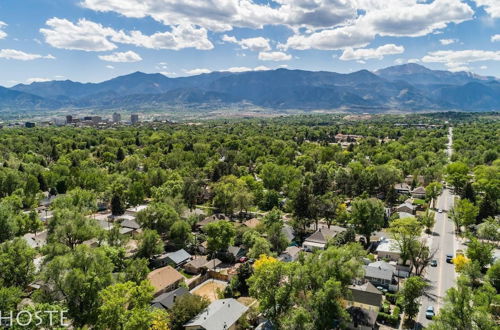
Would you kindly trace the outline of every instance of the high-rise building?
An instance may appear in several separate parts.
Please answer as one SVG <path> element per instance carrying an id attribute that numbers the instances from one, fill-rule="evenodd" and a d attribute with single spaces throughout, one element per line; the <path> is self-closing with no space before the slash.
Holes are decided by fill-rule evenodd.
<path id="1" fill-rule="evenodd" d="M 72 123 L 73 119 L 72 115 L 67 115 L 66 118 L 66 123 Z"/>
<path id="2" fill-rule="evenodd" d="M 131 123 L 134 124 L 138 123 L 139 121 L 139 115 L 137 114 L 131 114 Z"/>
<path id="3" fill-rule="evenodd" d="M 121 114 L 119 113 L 115 113 L 117 112 L 113 113 L 112 118 L 113 122 L 115 122 L 116 123 L 121 121 Z"/>

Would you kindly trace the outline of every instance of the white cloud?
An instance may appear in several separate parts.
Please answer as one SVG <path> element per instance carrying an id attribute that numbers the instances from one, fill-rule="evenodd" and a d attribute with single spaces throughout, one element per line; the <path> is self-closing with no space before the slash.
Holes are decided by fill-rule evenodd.
<path id="1" fill-rule="evenodd" d="M 114 66 L 110 65 L 106 65 L 106 68 L 111 69 L 111 70 L 115 68 Z"/>
<path id="2" fill-rule="evenodd" d="M 229 72 L 236 73 L 252 71 L 265 71 L 270 70 L 272 69 L 265 66 L 258 66 L 253 68 L 247 67 L 231 67 L 227 69 L 219 70 L 222 72 Z"/>
<path id="3" fill-rule="evenodd" d="M 428 63 L 442 63 L 447 66 L 450 70 L 459 71 L 470 71 L 470 69 L 465 70 L 466 66 L 470 63 L 474 62 L 491 61 L 500 61 L 500 51 L 471 50 L 451 51 L 445 50 L 447 51 L 442 50 L 440 51 L 430 52 L 422 58 L 422 61 Z"/>
<path id="4" fill-rule="evenodd" d="M 99 56 L 100 59 L 104 61 L 113 62 L 118 62 L 122 63 L 131 62 L 137 62 L 142 60 L 141 56 L 136 53 L 132 51 L 129 51 L 125 52 L 116 52 L 109 55 L 103 55 Z"/>
<path id="5" fill-rule="evenodd" d="M 7 26 L 6 22 L 0 21 L 0 39 L 2 39 L 6 37 L 7 35 L 7 33 L 3 31 L 3 28 Z"/>
<path id="6" fill-rule="evenodd" d="M 81 19 L 75 24 L 65 19 L 51 18 L 45 24 L 50 28 L 43 28 L 39 30 L 44 36 L 47 43 L 54 47 L 73 50 L 94 51 L 109 51 L 118 47 L 115 44 L 109 41 L 108 37 L 116 33 L 113 29 L 104 27 L 100 24 L 85 19 Z"/>
<path id="7" fill-rule="evenodd" d="M 65 19 L 52 18 L 45 23 L 50 27 L 40 29 L 40 31 L 45 37 L 45 41 L 53 47 L 73 50 L 92 51 L 109 51 L 117 48 L 116 43 L 129 44 L 141 47 L 156 49 L 168 49 L 177 50 L 185 48 L 194 48 L 202 50 L 208 50 L 213 48 L 213 44 L 208 39 L 207 34 L 207 30 L 203 28 L 197 28 L 191 25 L 186 25 L 172 26 L 171 31 L 154 33 L 153 35 L 148 36 L 139 31 L 135 30 L 128 33 L 121 30 L 117 31 L 108 27 L 104 27 L 100 24 L 85 19 L 81 19 L 75 24 Z"/>
<path id="8" fill-rule="evenodd" d="M 206 74 L 212 72 L 210 69 L 202 68 L 195 68 L 197 69 L 188 70 L 184 70 L 184 72 L 190 75 L 195 75 Z"/>
<path id="9" fill-rule="evenodd" d="M 448 70 L 452 72 L 463 72 L 461 71 L 469 72 L 471 71 L 470 67 L 466 66 L 450 66 L 452 67 L 448 67 Z"/>
<path id="10" fill-rule="evenodd" d="M 33 77 L 35 78 L 30 78 L 25 81 L 29 84 L 36 82 L 46 82 L 51 80 L 52 79 L 45 78 Z"/>
<path id="11" fill-rule="evenodd" d="M 500 42 L 500 34 L 496 34 L 491 37 L 491 42 Z"/>
<path id="12" fill-rule="evenodd" d="M 457 42 L 459 40 L 455 39 L 441 39 L 439 40 L 442 46 L 443 45 L 449 45 Z"/>
<path id="13" fill-rule="evenodd" d="M 500 1 L 496 0 L 474 0 L 477 6 L 483 6 L 485 11 L 493 18 L 500 18 Z"/>
<path id="14" fill-rule="evenodd" d="M 408 59 L 407 62 L 408 63 L 416 63 L 420 62 L 420 59 L 414 58 L 410 58 L 412 59 Z"/>
<path id="15" fill-rule="evenodd" d="M 260 52 L 258 56 L 259 60 L 266 61 L 287 61 L 292 59 L 292 56 L 283 52 L 277 52 Z"/>
<path id="16" fill-rule="evenodd" d="M 26 61 L 40 59 L 55 59 L 55 57 L 49 54 L 50 55 L 43 55 L 27 53 L 22 51 L 11 49 L 0 49 L 0 58 L 17 60 Z"/>
<path id="17" fill-rule="evenodd" d="M 318 28 L 324 28 L 338 25 L 356 16 L 356 9 L 351 1 L 341 0 L 316 0 L 312 1 L 300 0 L 275 0 L 276 7 L 268 4 L 260 4 L 253 0 L 147 0 L 83 0 L 83 6 L 96 11 L 108 12 L 110 11 L 119 13 L 125 16 L 139 18 L 149 16 L 166 25 L 195 24 L 216 32 L 229 31 L 234 27 L 261 28 L 266 25 L 285 25 L 295 28 L 301 27 Z"/>
<path id="18" fill-rule="evenodd" d="M 486 70 L 488 67 L 484 65 L 483 65 L 481 66 L 480 67 L 481 70 Z"/>
<path id="19" fill-rule="evenodd" d="M 248 38 L 239 40 L 235 37 L 233 36 L 223 35 L 222 40 L 226 42 L 233 43 L 240 45 L 242 49 L 249 49 L 249 50 L 258 52 L 267 51 L 271 50 L 271 47 L 269 43 L 269 39 L 264 38 L 262 37 Z"/>
<path id="20" fill-rule="evenodd" d="M 344 61 L 351 60 L 359 60 L 378 59 L 382 59 L 386 55 L 400 54 L 404 53 L 404 47 L 393 44 L 387 44 L 376 48 L 357 49 L 347 48 L 345 49 L 339 59 Z"/>
<path id="21" fill-rule="evenodd" d="M 304 34 L 298 33 L 288 39 L 284 48 L 334 50 L 339 49 L 365 47 L 377 36 L 403 36 L 414 37 L 423 36 L 441 30 L 451 23 L 459 23 L 473 18 L 473 10 L 466 4 L 458 0 L 436 0 L 427 4 L 416 0 L 386 0 L 382 1 L 364 0 L 353 1 L 357 8 L 366 12 L 355 19 L 348 21 L 343 26 Z"/>

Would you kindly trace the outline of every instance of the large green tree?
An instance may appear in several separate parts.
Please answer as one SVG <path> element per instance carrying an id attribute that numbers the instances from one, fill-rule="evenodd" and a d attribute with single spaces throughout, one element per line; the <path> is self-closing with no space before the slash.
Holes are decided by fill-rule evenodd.
<path id="1" fill-rule="evenodd" d="M 385 213 L 383 204 L 380 200 L 372 198 L 368 199 L 362 199 L 358 198 L 352 202 L 351 211 L 351 222 L 355 227 L 357 232 L 362 235 L 365 236 L 367 244 L 369 244 L 372 233 L 381 229 L 384 223 L 384 217 Z"/>

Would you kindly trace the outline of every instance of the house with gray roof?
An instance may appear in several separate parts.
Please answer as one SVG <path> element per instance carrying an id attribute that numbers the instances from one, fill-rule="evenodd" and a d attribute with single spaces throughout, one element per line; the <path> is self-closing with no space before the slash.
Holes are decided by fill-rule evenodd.
<path id="1" fill-rule="evenodd" d="M 236 300 L 232 298 L 222 299 L 213 302 L 205 309 L 183 326 L 188 330 L 237 330 L 237 321 L 247 312 L 248 307 L 240 303 Z"/>
<path id="2" fill-rule="evenodd" d="M 304 241 L 302 246 L 305 251 L 312 251 L 318 249 L 324 249 L 328 241 L 339 233 L 348 230 L 342 227 L 336 226 L 331 226 L 330 228 L 326 227 L 319 228 L 318 230 L 311 235 Z"/>
<path id="3" fill-rule="evenodd" d="M 396 207 L 394 211 L 397 212 L 404 212 L 412 214 L 414 214 L 416 210 L 416 206 L 413 205 L 413 204 L 406 202 L 405 202 Z"/>
<path id="4" fill-rule="evenodd" d="M 368 265 L 364 266 L 365 272 L 365 279 L 371 283 L 375 286 L 381 286 L 387 288 L 396 283 L 395 276 L 397 273 L 396 267 L 384 261 L 379 261 L 368 264 Z"/>
<path id="5" fill-rule="evenodd" d="M 163 309 L 167 310 L 171 310 L 175 303 L 177 299 L 185 295 L 191 295 L 191 294 L 187 288 L 183 287 L 181 287 L 169 292 L 163 293 L 152 300 L 154 301 L 151 302 L 151 306 L 155 308 Z"/>
<path id="6" fill-rule="evenodd" d="M 295 233 L 293 227 L 287 224 L 284 224 L 281 230 L 281 231 L 287 239 L 289 243 L 293 241 L 295 238 Z"/>
<path id="7" fill-rule="evenodd" d="M 180 249 L 180 250 L 166 254 L 166 260 L 167 264 L 169 264 L 173 266 L 178 267 L 183 265 L 191 260 L 191 256 L 188 252 L 183 249 Z"/>

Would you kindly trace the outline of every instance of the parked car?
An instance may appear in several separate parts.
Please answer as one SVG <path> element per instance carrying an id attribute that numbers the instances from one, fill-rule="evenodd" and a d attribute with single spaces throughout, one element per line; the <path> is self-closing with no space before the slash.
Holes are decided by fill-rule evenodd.
<path id="1" fill-rule="evenodd" d="M 245 263 L 248 259 L 247 257 L 242 257 L 240 258 L 239 259 L 240 264 L 241 263 Z"/>
<path id="2" fill-rule="evenodd" d="M 442 213 L 444 211 L 441 209 L 442 208 L 438 209 L 438 213 Z"/>
<path id="3" fill-rule="evenodd" d="M 448 263 L 452 263 L 453 255 L 451 254 L 447 254 L 446 257 L 446 262 Z"/>
<path id="4" fill-rule="evenodd" d="M 437 261 L 438 260 L 435 259 L 431 260 L 430 264 L 432 267 L 436 267 L 437 265 Z"/>
<path id="5" fill-rule="evenodd" d="M 428 306 L 428 308 L 426 310 L 426 317 L 427 319 L 431 319 L 435 316 L 434 307 L 432 306 Z"/>

